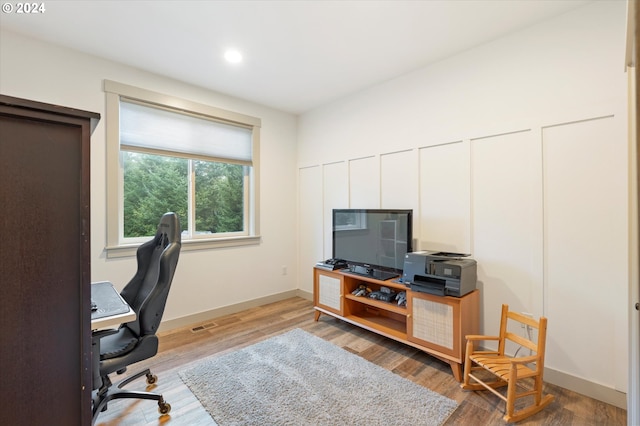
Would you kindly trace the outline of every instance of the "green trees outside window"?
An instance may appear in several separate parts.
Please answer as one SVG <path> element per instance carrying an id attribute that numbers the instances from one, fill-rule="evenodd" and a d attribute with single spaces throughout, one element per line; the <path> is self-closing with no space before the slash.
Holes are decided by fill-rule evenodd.
<path id="1" fill-rule="evenodd" d="M 234 164 L 149 154 L 127 151 L 123 151 L 124 185 L 124 238 L 153 236 L 157 225 L 157 218 L 167 211 L 175 211 L 180 218 L 183 232 L 188 230 L 190 213 L 189 204 L 194 208 L 195 225 L 194 234 L 210 234 L 242 232 L 244 224 L 244 176 L 246 172 L 246 166 Z M 189 192 L 193 186 L 194 198 L 190 201 Z"/>

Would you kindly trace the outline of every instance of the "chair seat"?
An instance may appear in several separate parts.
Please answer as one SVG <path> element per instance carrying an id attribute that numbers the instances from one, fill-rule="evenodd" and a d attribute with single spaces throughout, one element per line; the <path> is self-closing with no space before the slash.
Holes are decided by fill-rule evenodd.
<path id="1" fill-rule="evenodd" d="M 470 355 L 470 360 L 487 370 L 488 370 L 503 380 L 507 381 L 509 377 L 511 366 L 511 360 L 516 358 L 506 356 L 492 355 Z M 516 364 L 518 378 L 523 378 L 536 376 L 537 372 L 522 364 Z"/>
<path id="2" fill-rule="evenodd" d="M 138 342 L 138 339 L 128 327 L 121 327 L 117 333 L 103 337 L 100 343 L 100 360 L 112 359 L 123 355 L 132 351 Z"/>

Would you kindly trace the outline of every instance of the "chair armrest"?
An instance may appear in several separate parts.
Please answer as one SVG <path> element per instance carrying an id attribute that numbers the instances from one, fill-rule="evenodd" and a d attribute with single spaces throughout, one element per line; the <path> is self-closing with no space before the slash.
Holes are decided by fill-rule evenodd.
<path id="1" fill-rule="evenodd" d="M 538 355 L 533 355 L 533 356 L 514 358 L 510 358 L 509 361 L 513 364 L 527 364 L 532 363 L 538 361 L 539 357 Z"/>
<path id="2" fill-rule="evenodd" d="M 467 341 L 489 340 L 499 340 L 499 337 L 497 336 L 492 336 L 474 335 L 467 335 L 465 336 Z"/>
<path id="3" fill-rule="evenodd" d="M 513 358 L 507 357 L 496 359 L 492 359 L 490 363 L 497 364 L 510 364 L 514 365 L 521 364 L 526 364 L 538 361 L 538 356 L 530 356 L 526 357 Z M 496 353 L 498 352 L 483 351 L 485 352 L 474 352 L 473 356 L 474 355 L 479 355 Z"/>

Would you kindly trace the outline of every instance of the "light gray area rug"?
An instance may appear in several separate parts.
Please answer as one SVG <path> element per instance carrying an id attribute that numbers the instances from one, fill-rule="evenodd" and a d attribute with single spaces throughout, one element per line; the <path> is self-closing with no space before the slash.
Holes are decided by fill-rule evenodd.
<path id="1" fill-rule="evenodd" d="M 242 425 L 412 425 L 441 425 L 457 407 L 456 402 L 399 376 L 335 345 L 300 329 L 294 330 L 228 354 L 206 358 L 193 367 L 178 373 L 219 426 Z"/>

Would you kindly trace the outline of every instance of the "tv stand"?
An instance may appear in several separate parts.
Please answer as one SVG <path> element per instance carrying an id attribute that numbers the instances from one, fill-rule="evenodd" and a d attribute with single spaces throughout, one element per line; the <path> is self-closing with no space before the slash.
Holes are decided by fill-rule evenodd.
<path id="1" fill-rule="evenodd" d="M 479 290 L 475 290 L 462 297 L 440 296 L 413 291 L 401 283 L 353 274 L 347 270 L 329 271 L 314 267 L 314 299 L 315 321 L 319 320 L 321 314 L 329 315 L 365 329 L 419 349 L 449 364 L 457 381 L 462 382 L 462 366 L 464 361 L 465 341 L 465 335 L 479 334 Z M 386 302 L 351 293 L 362 285 L 374 291 L 379 291 L 383 286 L 397 292 L 406 291 L 406 306 L 398 306 L 397 302 Z"/>

